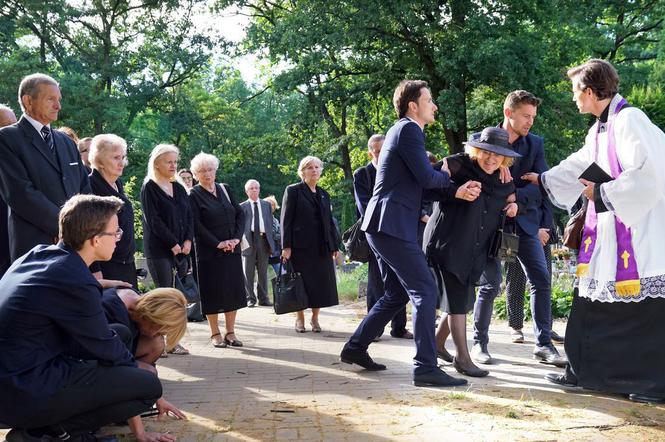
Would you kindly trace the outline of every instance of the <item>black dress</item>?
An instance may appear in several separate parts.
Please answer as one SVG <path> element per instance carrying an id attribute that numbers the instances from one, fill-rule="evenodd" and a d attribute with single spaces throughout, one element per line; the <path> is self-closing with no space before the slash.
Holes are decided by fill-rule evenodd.
<path id="1" fill-rule="evenodd" d="M 305 182 L 287 186 L 284 194 L 281 214 L 282 248 L 291 248 L 291 260 L 295 270 L 301 273 L 306 291 L 309 299 L 309 308 L 322 308 L 339 304 L 336 283 L 334 263 L 332 253 L 338 249 L 339 235 L 332 219 L 329 196 L 326 191 L 316 186 L 316 192 L 312 192 Z"/>
<path id="2" fill-rule="evenodd" d="M 453 184 L 448 188 L 435 192 L 438 196 L 425 233 L 424 243 L 427 256 L 433 268 L 441 274 L 444 287 L 444 311 L 454 314 L 466 314 L 473 308 L 475 293 L 474 287 L 488 263 L 488 252 L 491 239 L 499 227 L 502 211 L 506 204 L 506 198 L 516 190 L 513 183 L 501 183 L 498 170 L 490 176 L 474 161 L 466 154 L 456 154 L 447 158 Z M 482 190 L 480 196 L 472 202 L 461 200 L 454 197 L 458 187 L 470 180 L 481 182 Z M 435 193 L 429 192 L 427 197 L 431 197 Z"/>
<path id="3" fill-rule="evenodd" d="M 134 213 L 132 205 L 130 201 L 124 193 L 123 185 L 120 179 L 116 180 L 117 191 L 107 182 L 97 170 L 93 170 L 90 176 L 90 183 L 93 194 L 100 196 L 114 196 L 119 198 L 123 201 L 123 205 L 118 214 L 118 223 L 123 232 L 123 236 L 116 244 L 116 248 L 110 260 L 108 261 L 99 261 L 95 263 L 96 268 L 91 268 L 92 271 L 100 270 L 104 278 L 123 281 L 130 283 L 134 288 L 138 288 L 134 254 L 136 249 L 134 235 Z"/>
<path id="4" fill-rule="evenodd" d="M 230 239 L 241 239 L 244 227 L 244 214 L 238 203 L 232 195 L 228 186 L 223 184 L 231 200 L 227 199 L 226 195 L 219 184 L 215 184 L 216 196 L 199 185 L 195 186 L 191 191 L 189 197 L 195 222 L 198 268 L 198 277 L 203 313 L 207 315 L 234 311 L 246 306 L 246 298 L 240 244 L 237 245 L 233 252 L 225 252 L 216 248 L 220 242 Z"/>

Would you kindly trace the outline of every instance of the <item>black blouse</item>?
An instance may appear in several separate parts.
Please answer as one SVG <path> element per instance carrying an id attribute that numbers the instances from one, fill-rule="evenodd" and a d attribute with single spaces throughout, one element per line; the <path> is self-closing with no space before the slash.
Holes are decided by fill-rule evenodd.
<path id="1" fill-rule="evenodd" d="M 196 234 L 197 254 L 197 260 L 210 260 L 229 253 L 216 248 L 220 242 L 231 239 L 241 239 L 243 234 L 245 219 L 244 212 L 232 194 L 228 185 L 222 184 L 226 190 L 231 200 L 229 201 L 223 191 L 220 184 L 215 184 L 216 196 L 197 184 L 191 191 L 189 197 L 192 209 Z M 241 250 L 239 243 L 234 250 L 233 254 L 239 254 Z"/>
<path id="2" fill-rule="evenodd" d="M 117 193 L 112 187 L 102 176 L 97 170 L 93 170 L 89 176 L 92 193 L 99 196 L 112 196 L 120 198 L 124 203 L 118 214 L 119 227 L 123 230 L 123 235 L 120 240 L 116 244 L 116 248 L 110 261 L 117 262 L 125 264 L 134 261 L 134 255 L 136 248 L 134 234 L 134 213 L 132 205 L 124 192 L 122 182 L 119 178 L 115 183 L 118 189 Z"/>
<path id="3" fill-rule="evenodd" d="M 143 210 L 144 242 L 144 250 L 146 258 L 168 258 L 173 256 L 171 249 L 176 245 L 182 245 L 185 240 L 193 241 L 193 223 L 192 214 L 187 193 L 184 187 L 177 182 L 173 182 L 173 197 L 169 196 L 159 185 L 152 180 L 148 180 L 141 188 L 141 201 Z"/>
<path id="4" fill-rule="evenodd" d="M 424 239 L 427 255 L 431 263 L 457 276 L 462 284 L 473 284 L 478 280 L 487 264 L 490 241 L 499 226 L 502 210 L 507 205 L 506 198 L 516 190 L 513 182 L 500 183 L 500 174 L 498 170 L 491 175 L 483 171 L 481 167 L 466 154 L 462 153 L 447 157 L 453 185 L 448 188 L 438 191 L 439 197 L 435 202 L 433 213 L 428 223 L 428 230 Z M 482 190 L 480 196 L 472 202 L 454 198 L 458 187 L 470 180 L 481 182 Z"/>

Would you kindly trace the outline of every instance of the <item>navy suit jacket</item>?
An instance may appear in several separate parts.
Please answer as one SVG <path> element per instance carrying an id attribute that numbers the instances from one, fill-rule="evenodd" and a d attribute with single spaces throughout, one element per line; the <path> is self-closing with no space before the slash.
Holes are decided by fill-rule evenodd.
<path id="1" fill-rule="evenodd" d="M 363 230 L 370 233 L 381 233 L 410 242 L 417 242 L 419 221 L 421 214 L 421 208 L 423 189 L 446 188 L 450 183 L 449 174 L 433 169 L 426 155 L 424 133 L 416 123 L 404 117 L 389 129 L 381 151 L 373 194 L 368 203 L 362 226 Z"/>
<path id="2" fill-rule="evenodd" d="M 552 209 L 549 200 L 542 198 L 540 187 L 520 178 L 524 173 L 533 172 L 540 174 L 549 169 L 545 159 L 543 138 L 530 133 L 525 137 L 519 137 L 512 145 L 515 151 L 521 154 L 522 158 L 516 158 L 510 169 L 516 188 L 516 198 L 518 203 L 525 208 L 517 217 L 517 222 L 521 229 L 529 235 L 537 235 L 539 228 L 552 228 Z"/>
<path id="3" fill-rule="evenodd" d="M 81 160 L 76 146 L 67 136 L 56 130 L 51 130 L 56 150 L 55 157 L 41 136 L 28 120 L 22 117 L 16 124 L 0 129 L 0 191 L 9 208 L 8 228 L 11 258 L 15 260 L 38 244 L 52 244 L 58 240 L 58 218 L 60 209 L 67 199 L 79 193 L 91 193 L 88 174 Z"/>
<path id="4" fill-rule="evenodd" d="M 376 168 L 373 163 L 369 162 L 366 166 L 361 167 L 355 171 L 353 177 L 354 195 L 358 217 L 364 216 L 368 203 L 372 196 L 377 173 Z"/>
<path id="5" fill-rule="evenodd" d="M 60 244 L 51 246 L 40 245 L 16 260 L 0 281 L 0 377 L 0 389 L 17 389 L 35 397 L 47 397 L 66 385 L 72 366 L 78 362 L 67 354 L 72 347 L 80 347 L 93 358 L 109 365 L 121 365 L 136 366 L 133 358 L 121 339 L 109 327 L 101 302 L 102 289 L 78 253 Z"/>

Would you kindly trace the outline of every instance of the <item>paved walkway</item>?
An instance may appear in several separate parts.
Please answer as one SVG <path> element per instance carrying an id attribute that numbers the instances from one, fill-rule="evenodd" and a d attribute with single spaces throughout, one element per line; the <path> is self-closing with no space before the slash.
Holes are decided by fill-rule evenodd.
<path id="1" fill-rule="evenodd" d="M 338 356 L 342 346 L 359 321 L 363 305 L 357 304 L 325 309 L 321 313 L 322 334 L 296 334 L 293 329 L 294 316 L 275 316 L 270 308 L 243 309 L 238 313 L 237 335 L 246 345 L 242 348 L 215 349 L 209 345 L 207 324 L 190 324 L 190 330 L 183 342 L 193 353 L 189 356 L 171 356 L 158 362 L 166 398 L 188 413 L 189 421 L 146 419 L 147 427 L 155 431 L 171 431 L 182 441 L 339 441 L 542 440 L 665 440 L 665 408 L 635 404 L 617 396 L 593 395 L 587 392 L 568 392 L 553 388 L 542 379 L 545 373 L 555 370 L 531 360 L 532 343 L 510 344 L 505 323 L 493 323 L 490 350 L 497 361 L 489 377 L 482 379 L 469 378 L 469 386 L 453 389 L 417 388 L 411 385 L 411 359 L 414 353 L 413 342 L 386 337 L 369 348 L 373 358 L 389 367 L 385 372 L 368 372 L 339 362 Z M 127 427 L 108 427 L 105 432 L 127 435 Z M 563 324 L 554 327 L 563 333 Z"/>

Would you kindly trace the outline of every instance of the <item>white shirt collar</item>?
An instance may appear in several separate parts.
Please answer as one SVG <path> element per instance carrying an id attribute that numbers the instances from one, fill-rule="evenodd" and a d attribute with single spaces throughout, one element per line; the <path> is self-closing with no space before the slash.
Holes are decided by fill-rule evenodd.
<path id="1" fill-rule="evenodd" d="M 38 133 L 42 136 L 41 131 L 42 127 L 46 126 L 45 125 L 31 117 L 25 113 L 23 113 L 23 117 L 28 121 L 30 122 L 32 126 L 36 129 Z M 46 125 L 50 130 L 50 124 Z"/>

